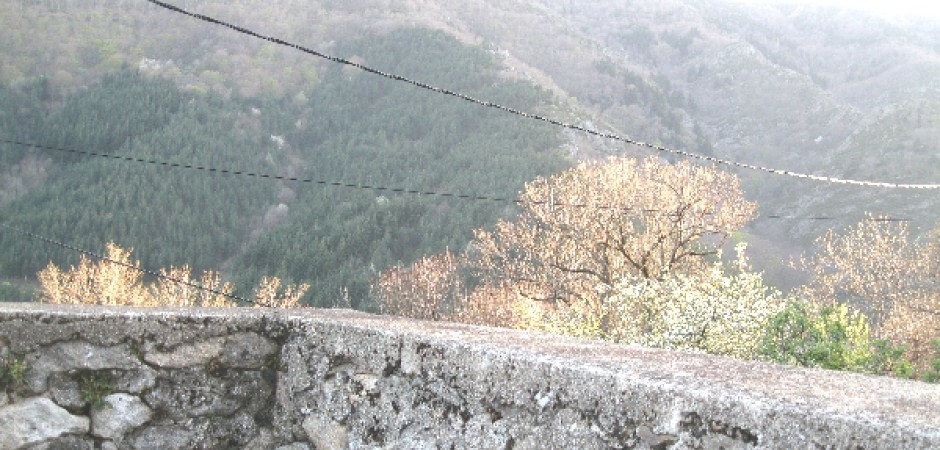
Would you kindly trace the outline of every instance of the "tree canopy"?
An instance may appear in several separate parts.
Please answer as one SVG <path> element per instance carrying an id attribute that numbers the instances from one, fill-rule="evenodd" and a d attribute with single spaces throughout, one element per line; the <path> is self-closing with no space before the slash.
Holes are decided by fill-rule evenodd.
<path id="1" fill-rule="evenodd" d="M 576 168 L 528 183 L 520 199 L 522 211 L 517 218 L 499 221 L 492 231 L 481 229 L 476 232 L 471 258 L 483 277 L 504 279 L 526 298 L 555 303 L 595 297 L 625 279 L 658 279 L 673 272 L 693 272 L 702 268 L 706 257 L 715 254 L 728 236 L 752 219 L 757 205 L 744 199 L 737 177 L 729 173 L 688 163 L 666 164 L 651 158 L 641 161 L 625 157 L 581 164 Z"/>

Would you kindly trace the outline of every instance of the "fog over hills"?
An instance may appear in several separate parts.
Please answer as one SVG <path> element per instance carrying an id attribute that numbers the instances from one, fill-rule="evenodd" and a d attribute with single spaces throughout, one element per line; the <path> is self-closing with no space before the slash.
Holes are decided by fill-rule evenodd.
<path id="1" fill-rule="evenodd" d="M 473 0 L 307 0 L 259 1 L 176 0 L 177 5 L 321 51 L 517 107 L 524 107 L 573 123 L 700 154 L 762 166 L 827 176 L 901 183 L 940 183 L 940 21 L 886 18 L 837 6 L 737 3 L 708 0 Z M 10 12 L 0 17 L 0 81 L 13 89 L 44 76 L 56 92 L 42 99 L 42 108 L 57 112 L 73 95 L 93 89 L 106 74 L 129 69 L 153 78 L 169 80 L 179 89 L 171 108 L 184 108 L 189 95 L 203 95 L 227 101 L 244 101 L 240 114 L 280 103 L 294 105 L 277 118 L 227 118 L 223 123 L 252 123 L 261 137 L 284 134 L 288 140 L 286 149 L 266 143 L 273 169 L 298 169 L 316 158 L 303 139 L 329 140 L 329 128 L 314 132 L 297 125 L 323 119 L 318 106 L 346 101 L 322 91 L 361 93 L 373 85 L 378 99 L 392 83 L 311 56 L 165 11 L 145 2 L 75 0 L 12 1 Z M 840 229 L 871 214 L 910 219 L 912 228 L 923 231 L 936 227 L 940 196 L 934 191 L 908 191 L 839 186 L 734 168 L 743 181 L 746 195 L 759 203 L 762 216 L 745 230 L 757 263 L 781 286 L 793 281 L 785 266 L 828 228 Z M 550 135 L 544 142 L 530 139 L 514 148 L 532 158 L 547 158 L 504 189 L 517 189 L 526 178 L 563 167 L 558 154 L 567 154 L 566 163 L 620 153 L 647 155 L 647 151 L 569 131 L 523 123 L 526 119 L 475 110 L 468 104 L 453 106 L 453 123 L 474 119 L 466 131 L 454 124 L 451 133 L 469 133 L 448 145 L 473 153 L 470 143 L 488 133 L 484 127 L 503 122 L 526 131 L 519 136 Z M 245 258 L 263 253 L 251 246 L 297 238 L 283 228 L 308 219 L 297 215 L 260 225 L 282 202 L 294 212 L 302 209 L 258 187 L 256 217 L 225 233 L 225 250 L 204 264 L 258 272 Z M 44 174 L 63 162 L 17 151 L 0 166 L 0 207 L 7 216 L 21 202 L 55 186 Z M 414 42 L 429 38 L 395 32 L 433 29 L 474 50 L 446 68 L 439 64 L 455 51 Z M 430 250 L 461 243 L 460 237 L 411 229 L 412 248 Z M 358 182 L 407 184 L 425 179 L 401 173 L 357 173 L 352 170 L 320 176 L 363 176 Z M 447 176 L 419 189 L 483 190 L 492 183 L 457 185 Z M 511 213 L 499 209 L 478 216 L 479 224 L 439 222 L 455 229 L 486 225 L 494 217 Z M 395 98 L 426 98 L 434 94 L 402 85 Z M 429 203 L 417 215 L 424 224 L 445 213 Z M 393 250 L 379 257 L 385 264 L 421 255 Z M 479 141 L 512 151 L 511 129 L 496 142 Z M 458 99 L 440 98 L 427 105 L 429 115 Z M 335 264 L 369 266 L 371 254 Z M 41 143 L 48 132 L 23 132 L 22 136 Z M 372 97 L 357 100 L 365 112 L 378 106 Z M 390 146 L 399 145 L 390 128 L 367 136 L 389 136 Z M 352 91 L 338 89 L 343 79 L 363 86 Z M 341 108 L 330 111 L 357 119 L 364 115 Z M 22 132 L 26 106 L 14 113 Z M 181 254 L 153 261 L 159 264 L 180 260 Z M 466 165 L 466 156 L 446 161 Z M 439 147 L 438 141 L 427 140 L 427 148 Z M 527 164 L 509 157 L 504 164 Z M 771 214 L 794 219 L 770 219 Z"/>

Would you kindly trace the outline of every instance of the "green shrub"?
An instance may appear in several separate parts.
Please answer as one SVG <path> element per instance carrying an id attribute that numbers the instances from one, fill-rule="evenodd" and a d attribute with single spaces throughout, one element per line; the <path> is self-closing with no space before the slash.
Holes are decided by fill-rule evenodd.
<path id="1" fill-rule="evenodd" d="M 791 304 L 772 318 L 761 340 L 759 354 L 761 358 L 778 363 L 866 373 L 891 375 L 909 378 L 913 376 L 913 366 L 904 356 L 904 347 L 895 346 L 886 340 L 872 338 L 868 316 L 845 305 L 817 308 L 800 302 Z"/>
<path id="2" fill-rule="evenodd" d="M 11 388 L 14 389 L 23 386 L 25 383 L 27 368 L 25 361 L 11 356 L 8 356 L 4 358 L 0 358 L 0 392 L 6 391 Z"/>
<path id="3" fill-rule="evenodd" d="M 940 381 L 940 339 L 934 339 L 931 343 L 935 351 L 935 356 L 931 358 L 929 363 L 930 367 L 923 373 L 922 378 L 925 381 L 934 383 Z"/>
<path id="4" fill-rule="evenodd" d="M 80 394 L 83 400 L 94 410 L 100 410 L 105 407 L 105 403 L 104 398 L 112 393 L 114 385 L 107 379 L 95 374 L 88 374 L 81 377 L 78 381 Z"/>

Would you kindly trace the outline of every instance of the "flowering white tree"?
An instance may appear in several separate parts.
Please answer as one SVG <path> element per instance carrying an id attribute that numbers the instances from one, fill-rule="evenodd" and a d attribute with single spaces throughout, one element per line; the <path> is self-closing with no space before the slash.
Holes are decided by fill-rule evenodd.
<path id="1" fill-rule="evenodd" d="M 605 302 L 580 301 L 565 305 L 549 306 L 531 301 L 519 309 L 520 327 L 569 335 L 598 338 L 619 342 L 654 347 L 702 351 L 709 353 L 748 358 L 756 354 L 763 331 L 771 317 L 786 307 L 786 301 L 780 292 L 765 285 L 760 274 L 749 271 L 743 245 L 739 245 L 736 273 L 727 274 L 721 263 L 713 263 L 703 271 L 664 277 L 660 279 L 627 278 L 616 284 Z"/>

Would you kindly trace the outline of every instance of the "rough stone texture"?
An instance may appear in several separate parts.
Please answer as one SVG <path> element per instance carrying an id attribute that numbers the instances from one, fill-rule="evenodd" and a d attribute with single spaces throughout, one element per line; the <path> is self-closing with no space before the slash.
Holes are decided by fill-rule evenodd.
<path id="1" fill-rule="evenodd" d="M 127 428 L 119 448 L 375 448 L 405 449 L 438 448 L 671 448 L 675 449 L 760 448 L 940 448 L 940 386 L 881 377 L 779 366 L 702 355 L 620 346 L 524 332 L 390 318 L 337 310 L 194 309 L 143 309 L 0 304 L 0 350 L 38 365 L 42 373 L 31 386 L 35 393 L 73 405 L 75 387 L 66 381 L 73 370 L 111 380 L 109 394 L 136 394 L 153 409 L 151 421 Z M 38 400 L 13 395 L 0 411 Z M 79 443 L 92 441 L 87 434 L 61 437 Z"/>
<path id="2" fill-rule="evenodd" d="M 345 427 L 338 423 L 321 417 L 308 417 L 303 422 L 302 426 L 313 446 L 318 449 L 338 449 L 347 448 L 349 443 L 349 432 Z"/>
<path id="3" fill-rule="evenodd" d="M 85 341 L 70 341 L 57 343 L 45 349 L 40 353 L 31 355 L 25 362 L 30 369 L 27 378 L 27 383 L 34 392 L 44 391 L 47 387 L 47 379 L 51 374 L 75 370 L 128 369 L 133 369 L 139 367 L 140 363 L 130 352 L 129 348 L 125 345 L 105 346 L 95 345 Z"/>
<path id="4" fill-rule="evenodd" d="M 140 398 L 124 393 L 117 393 L 104 397 L 102 408 L 92 411 L 91 419 L 92 423 L 91 433 L 95 436 L 119 442 L 123 440 L 125 432 L 139 427 L 150 420 L 152 416 L 152 411 Z"/>
<path id="5" fill-rule="evenodd" d="M 311 446 L 305 443 L 297 442 L 292 444 L 281 446 L 274 449 L 275 450 L 311 450 Z"/>
<path id="6" fill-rule="evenodd" d="M 157 426 L 145 428 L 133 441 L 132 448 L 136 450 L 180 450 L 196 448 L 197 446 L 195 440 L 199 430 L 190 428 L 183 425 L 171 425 L 169 426 Z"/>
<path id="7" fill-rule="evenodd" d="M 218 337 L 190 344 L 181 345 L 169 352 L 153 352 L 147 353 L 144 359 L 149 364 L 165 368 L 180 368 L 205 365 L 215 358 L 218 358 L 224 347 L 226 339 L 223 337 Z"/>
<path id="8" fill-rule="evenodd" d="M 277 346 L 267 339 L 253 333 L 240 333 L 229 336 L 214 338 L 190 344 L 181 345 L 169 352 L 149 352 L 144 358 L 147 363 L 164 368 L 180 368 L 216 364 L 221 367 L 244 369 L 261 368 L 277 350 Z"/>
<path id="9" fill-rule="evenodd" d="M 77 436 L 66 436 L 64 437 L 56 438 L 39 444 L 26 447 L 26 450 L 95 450 L 94 440 Z M 102 450 L 108 450 L 103 445 Z"/>
<path id="10" fill-rule="evenodd" d="M 155 386 L 157 373 L 154 369 L 146 365 L 142 365 L 139 369 L 132 371 L 119 372 L 114 378 L 114 391 L 125 392 L 137 395 L 144 393 Z"/>
<path id="11" fill-rule="evenodd" d="M 71 377 L 64 373 L 57 373 L 48 378 L 49 393 L 52 399 L 56 404 L 73 412 L 77 412 L 86 406 L 86 402 L 82 397 L 78 382 Z"/>
<path id="12" fill-rule="evenodd" d="M 269 402 L 273 394 L 273 386 L 259 373 L 253 372 L 228 371 L 221 374 L 211 374 L 201 369 L 189 369 L 163 374 L 158 380 L 154 388 L 144 395 L 146 402 L 153 408 L 174 420 L 181 421 L 188 417 L 228 417 L 245 407 L 253 413 L 258 413 L 270 406 Z"/>
<path id="13" fill-rule="evenodd" d="M 240 333 L 228 337 L 219 358 L 219 364 L 224 367 L 228 367 L 238 369 L 258 369 L 270 362 L 269 359 L 275 355 L 278 350 L 278 346 L 270 340 L 253 333 Z"/>
<path id="14" fill-rule="evenodd" d="M 47 398 L 38 397 L 29 399 L 0 408 L 0 449 L 15 449 L 36 444 L 42 444 L 70 434 L 87 434 L 89 430 L 89 421 L 87 417 L 74 416 Z"/>

